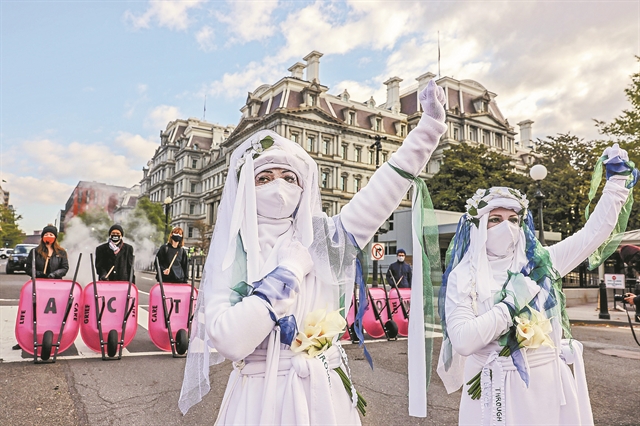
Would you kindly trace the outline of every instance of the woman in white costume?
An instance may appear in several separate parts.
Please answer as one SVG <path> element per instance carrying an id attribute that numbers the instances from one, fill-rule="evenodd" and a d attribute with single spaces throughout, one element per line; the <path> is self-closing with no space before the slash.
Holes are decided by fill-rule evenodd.
<path id="1" fill-rule="evenodd" d="M 204 269 L 179 406 L 184 413 L 209 391 L 209 366 L 228 358 L 234 365 L 217 419 L 217 424 L 361 424 L 355 405 L 334 369 L 342 366 L 347 373 L 346 356 L 336 342 L 325 353 L 326 363 L 297 354 L 290 349 L 296 322 L 299 327 L 310 312 L 320 309 L 331 311 L 349 307 L 355 275 L 357 250 L 365 246 L 385 219 L 396 209 L 412 183 L 386 163 L 374 174 L 368 184 L 336 216 L 328 217 L 321 211 L 317 165 L 299 145 L 270 131 L 260 131 L 241 144 L 232 155 L 209 254 Z M 389 161 L 396 168 L 415 176 L 422 171 L 445 129 L 444 92 L 432 80 L 419 97 L 424 112 L 420 121 Z"/>
<path id="2" fill-rule="evenodd" d="M 461 219 L 449 253 L 440 296 L 440 313 L 443 323 L 444 337 L 437 371 L 450 393 L 463 386 L 459 415 L 459 425 L 490 425 L 496 424 L 519 425 L 591 425 L 593 421 L 582 357 L 582 346 L 577 340 L 570 340 L 570 327 L 566 315 L 560 279 L 591 255 L 592 266 L 606 258 L 616 246 L 615 235 L 624 230 L 632 202 L 631 189 L 637 180 L 637 171 L 625 152 L 615 146 L 606 150 L 598 164 L 607 168 L 607 181 L 596 207 L 581 231 L 551 247 L 542 247 L 535 237 L 526 197 L 511 188 L 495 188 L 479 190 L 467 203 L 467 212 Z M 512 352 L 500 355 L 506 345 Z M 599 180 L 595 180 L 591 196 L 597 188 Z M 567 365 L 573 363 L 573 374 Z"/>

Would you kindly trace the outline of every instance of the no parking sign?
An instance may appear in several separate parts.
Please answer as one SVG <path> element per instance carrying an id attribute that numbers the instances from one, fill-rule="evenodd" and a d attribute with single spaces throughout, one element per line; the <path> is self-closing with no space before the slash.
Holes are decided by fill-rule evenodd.
<path id="1" fill-rule="evenodd" d="M 382 243 L 377 243 L 377 242 L 372 244 L 371 253 L 371 260 L 378 261 L 380 261 L 384 259 L 384 255 L 385 251 L 384 246 Z"/>

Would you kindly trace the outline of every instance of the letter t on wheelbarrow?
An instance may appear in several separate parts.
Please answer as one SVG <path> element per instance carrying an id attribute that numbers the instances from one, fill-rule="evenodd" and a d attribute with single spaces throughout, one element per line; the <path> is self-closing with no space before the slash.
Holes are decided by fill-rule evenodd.
<path id="1" fill-rule="evenodd" d="M 163 283 L 162 271 L 156 258 L 156 266 L 159 282 L 150 289 L 149 296 L 149 306 L 150 312 L 148 329 L 151 340 L 160 350 L 171 351 L 174 358 L 185 356 L 189 343 L 189 333 L 198 292 L 195 288 L 194 278 L 195 274 L 192 273 L 191 284 L 173 283 Z M 195 263 L 192 261 L 192 270 Z"/>

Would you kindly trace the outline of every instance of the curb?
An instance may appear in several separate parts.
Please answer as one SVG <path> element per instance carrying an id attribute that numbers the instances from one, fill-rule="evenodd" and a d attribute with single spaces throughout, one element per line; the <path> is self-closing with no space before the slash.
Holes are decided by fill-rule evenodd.
<path id="1" fill-rule="evenodd" d="M 570 319 L 569 322 L 573 325 L 577 323 L 582 323 L 592 325 L 603 325 L 620 326 L 624 327 L 629 326 L 628 322 L 619 321 L 615 320 L 597 319 L 596 320 Z"/>

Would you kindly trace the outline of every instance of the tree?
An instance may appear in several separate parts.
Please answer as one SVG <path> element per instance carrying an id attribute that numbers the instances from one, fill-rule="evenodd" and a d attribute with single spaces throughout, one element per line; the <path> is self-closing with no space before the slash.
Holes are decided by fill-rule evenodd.
<path id="1" fill-rule="evenodd" d="M 207 233 L 211 230 L 211 226 L 206 223 L 206 222 L 202 220 L 197 220 L 199 221 L 194 222 L 193 227 L 198 230 L 198 241 L 195 245 L 195 247 L 200 248 L 204 254 L 207 251 L 210 243 L 210 238 L 207 237 Z"/>
<path id="2" fill-rule="evenodd" d="M 156 247 L 161 245 L 164 241 L 165 216 L 162 204 L 151 202 L 148 197 L 141 197 L 138 200 L 134 209 L 123 221 L 124 228 L 134 231 L 131 234 L 139 239 L 150 238 Z M 147 233 L 146 226 L 151 226 Z"/>
<path id="3" fill-rule="evenodd" d="M 3 247 L 13 247 L 23 241 L 24 235 L 23 231 L 18 227 L 17 221 L 21 220 L 22 216 L 18 214 L 12 209 L 4 205 L 0 205 L 0 242 Z"/>
<path id="4" fill-rule="evenodd" d="M 585 141 L 571 134 L 560 134 L 556 136 L 549 136 L 545 139 L 538 139 L 538 152 L 543 155 L 539 162 L 548 169 L 548 177 L 541 182 L 541 188 L 546 197 L 544 201 L 544 213 L 545 230 L 551 230 L 562 233 L 564 239 L 583 227 L 585 220 L 584 212 L 588 202 L 588 195 L 594 167 L 598 159 L 604 150 L 605 144 L 599 141 Z M 533 215 L 537 216 L 538 210 L 532 207 Z"/>
<path id="5" fill-rule="evenodd" d="M 525 176 L 512 171 L 511 157 L 490 150 L 482 145 L 474 146 L 464 143 L 452 147 L 444 152 L 443 164 L 440 169 L 428 183 L 435 209 L 463 212 L 467 201 L 480 188 L 489 188 L 493 186 L 508 186 L 525 192 L 531 184 L 531 179 Z"/>
<path id="6" fill-rule="evenodd" d="M 631 105 L 631 109 L 623 110 L 621 114 L 610 123 L 606 123 L 602 121 L 595 120 L 600 133 L 609 137 L 608 145 L 616 142 L 629 153 L 630 160 L 634 162 L 636 167 L 640 168 L 640 72 L 631 75 L 631 85 L 624 90 L 626 96 Z M 640 228 L 640 187 L 636 186 L 634 193 L 634 204 L 627 228 L 628 229 L 635 229 Z M 636 56 L 636 60 L 640 63 L 640 57 Z"/>
<path id="7" fill-rule="evenodd" d="M 108 214 L 105 210 L 97 208 L 93 208 L 76 215 L 91 232 L 91 237 L 98 241 L 106 240 L 109 228 L 114 224 Z"/>

